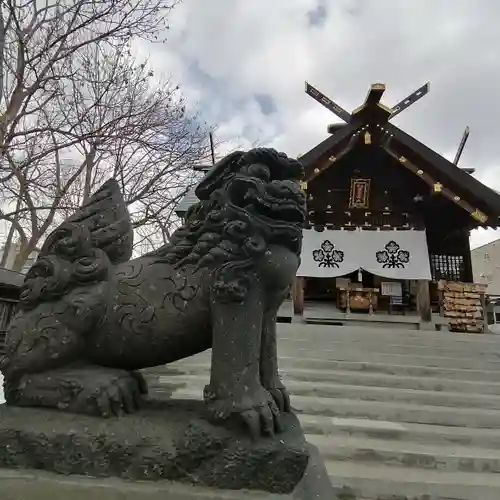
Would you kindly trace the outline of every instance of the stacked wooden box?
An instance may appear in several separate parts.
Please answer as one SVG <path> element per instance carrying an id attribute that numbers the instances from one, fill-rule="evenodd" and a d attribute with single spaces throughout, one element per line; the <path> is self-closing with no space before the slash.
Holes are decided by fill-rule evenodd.
<path id="1" fill-rule="evenodd" d="M 481 284 L 452 282 L 441 280 L 438 283 L 438 287 L 441 297 L 441 310 L 443 315 L 449 319 L 449 327 L 450 331 L 477 333 L 483 333 L 485 330 L 484 314 L 486 285 Z"/>

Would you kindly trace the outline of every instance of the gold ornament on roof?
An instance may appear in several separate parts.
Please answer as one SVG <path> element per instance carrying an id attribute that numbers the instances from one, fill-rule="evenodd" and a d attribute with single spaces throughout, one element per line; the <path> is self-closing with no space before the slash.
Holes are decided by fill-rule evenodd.
<path id="1" fill-rule="evenodd" d="M 474 219 L 481 223 L 485 223 L 487 221 L 488 217 L 478 209 L 477 209 L 471 214 Z"/>

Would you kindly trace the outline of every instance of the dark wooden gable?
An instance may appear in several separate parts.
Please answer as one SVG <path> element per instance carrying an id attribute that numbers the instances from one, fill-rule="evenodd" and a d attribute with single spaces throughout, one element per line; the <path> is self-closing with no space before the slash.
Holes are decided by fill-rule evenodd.
<path id="1" fill-rule="evenodd" d="M 425 227 L 432 231 L 439 228 L 449 230 L 454 228 L 461 229 L 469 222 L 470 216 L 450 201 L 432 192 L 423 180 L 404 167 L 383 149 L 359 143 L 338 161 L 314 177 L 307 185 L 309 224 L 313 226 L 326 226 L 331 228 L 346 227 L 355 227 L 391 229 L 420 229 Z M 363 189 L 368 184 L 368 196 L 365 203 L 353 204 L 353 186 L 359 183 Z"/>
<path id="2" fill-rule="evenodd" d="M 338 128 L 333 135 L 301 157 L 306 173 L 305 179 L 308 185 L 319 175 L 326 182 L 325 173 L 332 169 L 336 170 L 339 165 L 352 160 L 352 152 L 361 149 L 366 150 L 365 154 L 373 158 L 365 161 L 374 164 L 380 149 L 392 156 L 413 178 L 416 185 L 422 186 L 422 182 L 426 183 L 425 193 L 440 196 L 445 200 L 433 199 L 432 204 L 426 207 L 441 211 L 445 209 L 458 221 L 464 221 L 457 214 L 462 211 L 466 213 L 469 220 L 465 223 L 470 229 L 480 226 L 498 227 L 500 215 L 500 194 L 480 182 L 465 171 L 391 124 L 375 125 L 355 121 Z M 365 147 L 365 136 L 368 132 L 370 139 L 370 145 Z M 450 204 L 455 205 L 458 209 L 447 208 Z M 404 185 L 411 185 L 414 183 L 406 180 Z"/>

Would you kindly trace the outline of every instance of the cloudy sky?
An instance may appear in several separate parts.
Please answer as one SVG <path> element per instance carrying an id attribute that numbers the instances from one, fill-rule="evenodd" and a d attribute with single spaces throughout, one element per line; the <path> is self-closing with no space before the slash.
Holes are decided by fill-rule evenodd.
<path id="1" fill-rule="evenodd" d="M 171 16 L 171 32 L 167 44 L 147 48 L 152 65 L 161 73 L 179 83 L 191 106 L 196 107 L 209 124 L 217 125 L 219 138 L 236 140 L 239 146 L 270 145 L 293 155 L 304 153 L 326 137 L 326 124 L 339 120 L 304 93 L 304 80 L 308 81 L 349 111 L 361 104 L 371 83 L 382 82 L 388 87 L 382 101 L 390 107 L 427 81 L 431 81 L 431 91 L 427 96 L 394 119 L 394 123 L 448 158 L 453 158 L 465 126 L 471 127 L 471 135 L 459 165 L 476 168 L 476 177 L 493 188 L 500 189 L 500 159 L 498 155 L 500 128 L 500 33 L 498 26 L 500 3 L 492 0 L 421 0 L 417 2 L 389 0 L 185 0 Z M 474 231 L 471 245 L 478 246 L 500 236 L 500 231 Z"/>

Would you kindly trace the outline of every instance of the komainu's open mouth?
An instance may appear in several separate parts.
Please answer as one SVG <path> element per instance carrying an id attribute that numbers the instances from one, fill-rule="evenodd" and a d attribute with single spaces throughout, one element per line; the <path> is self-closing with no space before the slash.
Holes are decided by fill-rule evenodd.
<path id="1" fill-rule="evenodd" d="M 230 182 L 230 195 L 232 202 L 241 207 L 256 214 L 278 221 L 300 225 L 304 222 L 306 213 L 305 206 L 305 196 L 301 191 L 297 182 L 288 180 L 277 180 L 270 182 L 266 182 L 258 178 L 241 175 L 236 175 Z"/>

